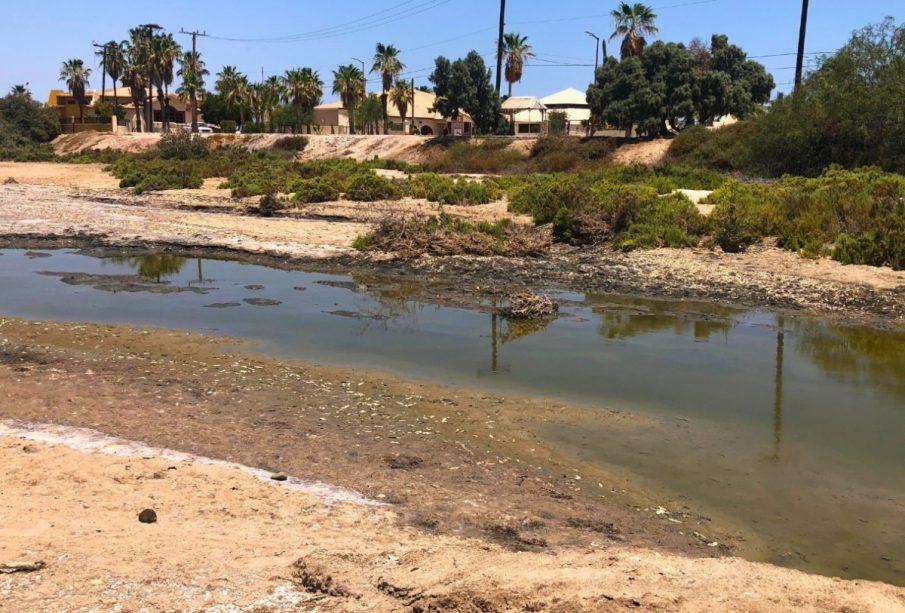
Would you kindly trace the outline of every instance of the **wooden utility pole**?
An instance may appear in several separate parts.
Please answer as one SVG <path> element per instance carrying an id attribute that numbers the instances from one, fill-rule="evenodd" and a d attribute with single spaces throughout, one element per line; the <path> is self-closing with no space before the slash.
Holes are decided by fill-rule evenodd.
<path id="1" fill-rule="evenodd" d="M 500 0 L 500 10 L 499 29 L 497 55 L 496 84 L 496 92 L 498 96 L 501 90 L 503 58 L 504 52 L 505 9 L 506 3 L 505 0 Z"/>
<path id="2" fill-rule="evenodd" d="M 193 64 L 192 71 L 198 70 L 199 66 L 197 52 L 197 36 L 205 37 L 209 35 L 205 32 L 200 32 L 196 30 L 188 32 L 181 28 L 180 33 L 192 36 L 192 60 Z M 192 133 L 198 133 L 198 107 L 197 96 L 198 92 L 194 90 L 191 101 L 191 108 L 192 118 L 191 129 Z M 200 80 L 200 75 L 197 75 L 199 82 Z M 262 69 L 262 80 L 263 78 L 263 67 Z"/>
<path id="3" fill-rule="evenodd" d="M 796 67 L 795 80 L 795 90 L 797 91 L 801 85 L 803 74 L 803 65 L 805 49 L 805 45 L 809 4 L 809 0 L 802 0 L 802 11 L 800 29 Z"/>

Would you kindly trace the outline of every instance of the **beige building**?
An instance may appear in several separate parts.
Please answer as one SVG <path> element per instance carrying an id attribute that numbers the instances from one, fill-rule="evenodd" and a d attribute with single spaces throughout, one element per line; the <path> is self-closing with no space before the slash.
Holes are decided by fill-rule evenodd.
<path id="1" fill-rule="evenodd" d="M 46 106 L 57 108 L 60 114 L 61 125 L 64 132 L 97 131 L 137 131 L 136 112 L 129 87 L 117 87 L 116 92 L 119 104 L 125 110 L 125 117 L 114 124 L 98 116 L 95 110 L 94 105 L 106 98 L 107 102 L 114 103 L 114 91 L 111 87 L 102 92 L 99 88 L 86 92 L 86 104 L 84 108 L 84 122 L 79 122 L 79 110 L 75 100 L 68 91 L 56 89 L 50 91 Z M 181 100 L 171 91 L 168 96 L 170 124 L 178 126 L 191 124 L 191 106 Z M 155 89 L 152 104 L 152 110 L 155 130 L 161 129 L 164 115 Z M 202 122 L 203 118 L 199 107 L 198 121 Z M 146 117 L 142 114 L 142 125 Z"/>
<path id="2" fill-rule="evenodd" d="M 467 114 L 460 112 L 459 121 L 449 121 L 433 109 L 437 97 L 430 93 L 415 89 L 414 94 L 415 104 L 407 110 L 405 119 L 402 117 L 398 109 L 390 99 L 388 103 L 389 134 L 413 134 L 412 125 L 417 133 L 426 136 L 452 135 L 469 136 L 473 130 L 473 121 Z M 350 134 L 349 112 L 339 100 L 314 107 L 314 124 L 322 134 Z"/>
<path id="3" fill-rule="evenodd" d="M 525 137 L 538 136 L 545 132 L 545 127 L 547 108 L 538 98 L 530 96 L 514 96 L 505 100 L 502 105 L 502 112 L 509 120 L 513 127 L 514 136 Z"/>

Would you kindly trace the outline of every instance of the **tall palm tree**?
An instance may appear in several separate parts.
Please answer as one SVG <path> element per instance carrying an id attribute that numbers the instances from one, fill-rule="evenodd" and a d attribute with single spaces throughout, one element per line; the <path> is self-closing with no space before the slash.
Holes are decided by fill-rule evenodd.
<path id="1" fill-rule="evenodd" d="M 71 59 L 62 63 L 59 75 L 59 80 L 65 82 L 69 91 L 75 100 L 79 108 L 79 113 L 80 123 L 83 123 L 84 117 L 84 106 L 86 102 L 85 90 L 89 83 L 89 78 L 91 74 L 91 69 L 84 66 L 83 60 L 79 59 Z"/>
<path id="2" fill-rule="evenodd" d="M 401 72 L 405 69 L 405 65 L 399 60 L 399 50 L 392 45 L 385 45 L 377 42 L 371 73 L 379 73 L 382 81 L 382 91 L 381 100 L 383 112 L 383 125 L 384 133 L 387 133 L 388 122 L 387 107 L 388 97 L 388 93 L 393 84 Z"/>
<path id="3" fill-rule="evenodd" d="M 504 34 L 504 43 L 503 50 L 505 62 L 505 77 L 508 84 L 508 96 L 512 97 L 512 91 L 513 83 L 521 81 L 526 60 L 534 58 L 533 48 L 528 42 L 527 36 L 523 36 L 518 33 L 512 33 Z"/>
<path id="4" fill-rule="evenodd" d="M 262 109 L 262 122 L 265 115 L 269 124 L 269 131 L 274 132 L 274 112 L 283 96 L 284 86 L 281 77 L 273 75 L 266 79 L 262 85 L 261 99 Z"/>
<path id="5" fill-rule="evenodd" d="M 351 64 L 341 66 L 333 72 L 334 79 L 332 93 L 340 96 L 343 107 L 349 111 L 349 115 L 350 133 L 355 134 L 355 110 L 364 93 L 364 74 L 359 68 Z"/>
<path id="6" fill-rule="evenodd" d="M 109 41 L 106 45 L 106 51 L 105 70 L 110 77 L 113 83 L 114 97 L 114 108 L 119 106 L 117 82 L 122 76 L 125 67 L 126 61 L 125 55 L 126 41 L 117 42 L 115 41 Z"/>
<path id="7" fill-rule="evenodd" d="M 198 133 L 198 111 L 199 99 L 204 93 L 204 76 L 210 75 L 199 52 L 189 52 L 184 53 L 179 60 L 180 67 L 176 74 L 183 80 L 177 92 L 181 100 L 189 102 L 191 107 L 192 127 L 192 133 Z"/>
<path id="8" fill-rule="evenodd" d="M 623 1 L 617 9 L 612 11 L 611 15 L 614 21 L 614 31 L 610 37 L 611 41 L 619 37 L 623 37 L 621 48 L 621 55 L 622 59 L 630 57 L 640 57 L 646 44 L 645 35 L 652 35 L 657 33 L 658 29 L 655 24 L 657 16 L 649 6 L 641 3 L 630 4 Z"/>
<path id="9" fill-rule="evenodd" d="M 222 98 L 225 108 L 230 111 L 234 109 L 238 108 L 240 115 L 240 125 L 244 123 L 244 110 L 248 93 L 248 84 L 247 77 L 239 71 L 235 66 L 227 65 L 216 75 L 215 89 Z"/>
<path id="10" fill-rule="evenodd" d="M 151 75 L 152 83 L 157 89 L 157 95 L 161 112 L 164 132 L 169 130 L 169 86 L 174 82 L 174 65 L 182 53 L 181 47 L 170 34 L 155 36 L 151 42 Z"/>
<path id="11" fill-rule="evenodd" d="M 123 83 L 129 87 L 132 99 L 135 106 L 136 120 L 138 131 L 142 131 L 142 122 L 150 113 L 148 106 L 150 98 L 146 89 L 151 86 L 148 76 L 150 69 L 150 48 L 147 28 L 137 27 L 129 30 L 129 39 L 126 45 L 126 67 L 123 74 Z M 149 131 L 153 131 L 153 124 L 144 127 Z"/>
<path id="12" fill-rule="evenodd" d="M 323 93 L 323 82 L 320 78 L 318 72 L 308 67 L 287 70 L 283 78 L 285 90 L 283 96 L 284 100 L 295 108 L 297 121 L 301 116 L 301 111 L 309 111 L 320 103 Z M 310 134 L 310 123 L 306 128 Z"/>
<path id="13" fill-rule="evenodd" d="M 389 94 L 390 99 L 399 112 L 402 120 L 403 132 L 405 132 L 405 125 L 407 116 L 407 112 L 410 106 L 414 108 L 413 82 L 404 80 L 398 80 Z"/>

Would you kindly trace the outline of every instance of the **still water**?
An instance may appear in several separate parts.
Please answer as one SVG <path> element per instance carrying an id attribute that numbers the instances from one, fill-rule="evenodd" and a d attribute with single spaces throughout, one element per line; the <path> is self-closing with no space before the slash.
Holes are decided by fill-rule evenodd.
<path id="1" fill-rule="evenodd" d="M 410 300 L 403 284 L 374 291 L 374 279 L 284 271 L 229 261 L 188 259 L 166 254 L 124 258 L 98 258 L 62 250 L 40 253 L 0 250 L 0 313 L 20 317 L 158 326 L 208 331 L 256 340 L 261 351 L 322 362 L 378 368 L 448 383 L 550 397 L 641 413 L 651 418 L 635 428 L 552 425 L 544 430 L 548 440 L 583 460 L 608 466 L 676 502 L 732 520 L 757 535 L 751 544 L 758 559 L 837 576 L 869 578 L 905 585 L 905 333 L 846 326 L 813 317 L 785 317 L 763 311 L 612 296 L 559 293 L 566 304 L 559 319 L 543 328 L 521 325 L 480 311 L 436 306 Z"/>

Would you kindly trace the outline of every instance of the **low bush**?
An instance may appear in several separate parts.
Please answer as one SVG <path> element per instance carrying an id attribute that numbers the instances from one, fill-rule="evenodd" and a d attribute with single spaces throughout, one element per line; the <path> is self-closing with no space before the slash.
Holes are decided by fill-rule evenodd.
<path id="1" fill-rule="evenodd" d="M 190 164 L 173 164 L 166 160 L 155 159 L 144 163 L 139 170 L 133 170 L 122 175 L 119 186 L 123 188 L 133 188 L 134 193 L 178 189 L 199 189 L 203 183 L 203 178 L 197 168 Z"/>
<path id="2" fill-rule="evenodd" d="M 381 177 L 370 171 L 369 172 L 356 174 L 350 181 L 345 194 L 348 199 L 356 201 L 364 201 L 369 202 L 383 200 L 398 200 L 402 195 L 402 191 L 398 185 L 392 181 Z"/>
<path id="3" fill-rule="evenodd" d="M 340 190 L 336 182 L 324 178 L 303 179 L 293 186 L 294 195 L 293 200 L 296 204 L 316 203 L 334 201 L 338 200 L 340 196 Z"/>
<path id="4" fill-rule="evenodd" d="M 439 147 L 430 152 L 422 164 L 426 171 L 453 174 L 495 174 L 514 171 L 520 168 L 527 158 L 525 154 L 509 148 L 513 141 L 508 138 L 495 138 L 493 139 L 468 140 L 458 139 L 437 139 Z"/>
<path id="5" fill-rule="evenodd" d="M 221 133 L 228 134 L 233 134 L 236 132 L 237 126 L 236 120 L 225 119 L 220 121 L 220 129 Z"/>
<path id="6" fill-rule="evenodd" d="M 273 144 L 273 148 L 279 150 L 296 153 L 301 152 L 306 148 L 309 142 L 307 137 L 298 135 L 279 137 Z"/>
<path id="7" fill-rule="evenodd" d="M 57 157 L 52 146 L 48 144 L 24 144 L 22 145 L 7 147 L 0 147 L 0 160 L 11 160 L 17 162 L 45 162 L 56 161 Z"/>
<path id="8" fill-rule="evenodd" d="M 716 205 L 711 222 L 715 240 L 727 251 L 741 250 L 767 236 L 777 236 L 780 246 L 811 256 L 826 254 L 845 264 L 887 265 L 897 269 L 905 269 L 905 177 L 870 168 L 853 171 L 831 168 L 818 178 L 785 177 L 782 181 L 766 184 L 729 183 L 710 196 Z"/>
<path id="9" fill-rule="evenodd" d="M 474 181 L 462 178 L 455 179 L 447 176 L 430 173 L 424 173 L 411 176 L 405 183 L 405 188 L 410 196 L 444 204 L 459 204 L 463 205 L 484 204 L 497 200 L 502 196 L 500 191 L 493 183 L 478 181 Z"/>
<path id="10" fill-rule="evenodd" d="M 156 148 L 159 158 L 177 160 L 188 160 L 205 158 L 211 153 L 208 141 L 203 136 L 191 134 L 182 130 L 176 130 L 163 135 L 158 142 Z"/>
<path id="11" fill-rule="evenodd" d="M 618 146 L 618 140 L 609 138 L 596 137 L 590 138 L 548 137 L 538 139 L 533 146 L 529 156 L 528 165 L 530 171 L 543 173 L 556 172 L 570 172 L 599 169 L 607 165 L 612 154 Z"/>

